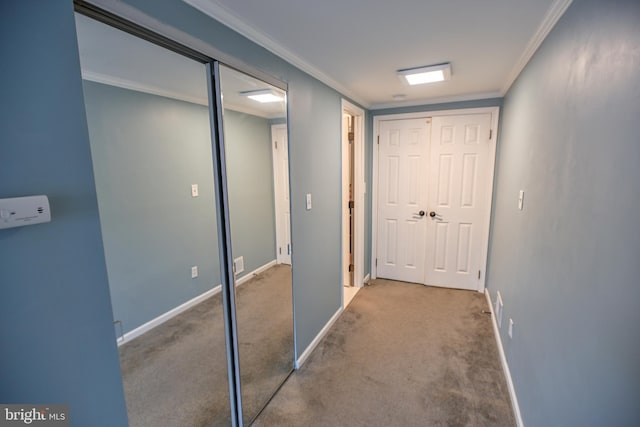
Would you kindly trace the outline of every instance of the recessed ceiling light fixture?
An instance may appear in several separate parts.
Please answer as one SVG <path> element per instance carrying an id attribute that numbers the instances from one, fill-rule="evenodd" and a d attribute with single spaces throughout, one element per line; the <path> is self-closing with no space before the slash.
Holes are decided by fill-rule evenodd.
<path id="1" fill-rule="evenodd" d="M 449 80 L 451 76 L 451 67 L 449 63 L 416 68 L 400 70 L 397 71 L 398 76 L 408 85 L 416 85 L 437 82 L 447 80 Z"/>
<path id="2" fill-rule="evenodd" d="M 284 100 L 284 95 L 272 89 L 267 89 L 265 90 L 260 90 L 241 92 L 240 94 L 258 102 L 263 103 L 267 103 L 278 102 Z"/>

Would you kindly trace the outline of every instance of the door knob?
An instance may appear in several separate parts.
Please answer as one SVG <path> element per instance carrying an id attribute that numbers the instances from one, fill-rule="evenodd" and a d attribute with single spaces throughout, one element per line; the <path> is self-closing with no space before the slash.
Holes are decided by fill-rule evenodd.
<path id="1" fill-rule="evenodd" d="M 425 216 L 425 211 L 421 210 L 418 214 L 422 217 Z"/>
<path id="2" fill-rule="evenodd" d="M 432 218 L 436 218 L 434 217 L 439 216 L 435 211 L 431 211 L 429 214 L 429 216 Z"/>

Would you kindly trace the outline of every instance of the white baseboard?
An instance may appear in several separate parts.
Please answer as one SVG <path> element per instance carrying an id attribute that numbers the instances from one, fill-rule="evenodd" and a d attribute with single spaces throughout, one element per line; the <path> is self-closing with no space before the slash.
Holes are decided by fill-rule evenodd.
<path id="1" fill-rule="evenodd" d="M 273 260 L 269 262 L 248 273 L 241 277 L 236 279 L 236 286 L 238 286 L 246 282 L 252 278 L 256 275 L 261 273 L 276 265 L 278 261 L 274 260 Z"/>
<path id="2" fill-rule="evenodd" d="M 213 288 L 178 306 L 168 311 L 125 334 L 120 338 L 117 339 L 118 346 L 122 345 L 143 334 L 165 322 L 192 307 L 215 295 L 221 291 L 221 285 L 218 285 Z M 246 282 L 258 274 L 276 265 L 276 260 L 273 260 L 236 280 L 236 287 Z"/>
<path id="3" fill-rule="evenodd" d="M 122 345 L 158 326 L 190 308 L 213 296 L 221 291 L 221 285 L 218 285 L 213 288 L 178 306 L 168 311 L 123 335 L 122 338 L 117 339 L 118 346 Z"/>
<path id="4" fill-rule="evenodd" d="M 499 328 L 497 322 L 489 291 L 486 286 L 484 291 L 491 313 L 493 327 L 503 369 L 507 383 L 509 393 L 516 422 L 517 427 L 524 427 L 524 424 L 521 415 L 517 397 L 504 350 Z"/>
<path id="5" fill-rule="evenodd" d="M 329 331 L 332 326 L 339 317 L 343 310 L 341 306 L 330 319 L 305 350 L 301 355 L 296 361 L 294 367 L 297 371 L 304 364 L 315 348 Z"/>

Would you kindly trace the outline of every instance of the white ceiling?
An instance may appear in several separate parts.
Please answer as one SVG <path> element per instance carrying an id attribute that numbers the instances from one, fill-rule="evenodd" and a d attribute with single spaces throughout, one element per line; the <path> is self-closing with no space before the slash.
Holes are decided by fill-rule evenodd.
<path id="1" fill-rule="evenodd" d="M 368 108 L 378 108 L 502 96 L 572 0 L 339 0 L 244 0 L 183 0 L 285 59 Z M 451 62 L 452 77 L 450 81 L 407 88 L 397 77 L 396 70 L 434 64 Z M 406 95 L 404 101 L 395 101 L 393 95 Z"/>
<path id="2" fill-rule="evenodd" d="M 283 94 L 283 99 L 286 99 L 286 95 L 280 90 L 262 81 L 250 76 L 227 67 L 221 65 L 220 70 L 221 89 L 223 96 L 223 108 L 233 110 L 271 119 L 286 117 L 286 101 L 265 103 L 259 103 L 248 98 L 241 94 L 245 92 L 258 91 L 269 89 Z"/>

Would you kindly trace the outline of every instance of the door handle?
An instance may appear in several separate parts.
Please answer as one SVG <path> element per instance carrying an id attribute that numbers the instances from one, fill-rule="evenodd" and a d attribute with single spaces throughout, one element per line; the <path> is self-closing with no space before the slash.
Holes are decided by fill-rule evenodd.
<path id="1" fill-rule="evenodd" d="M 442 220 L 442 217 L 434 211 L 431 211 L 429 214 L 429 216 L 433 219 Z"/>
<path id="2" fill-rule="evenodd" d="M 416 213 L 412 214 L 413 215 L 413 219 L 416 219 L 423 218 L 426 214 L 424 210 L 422 210 Z"/>

